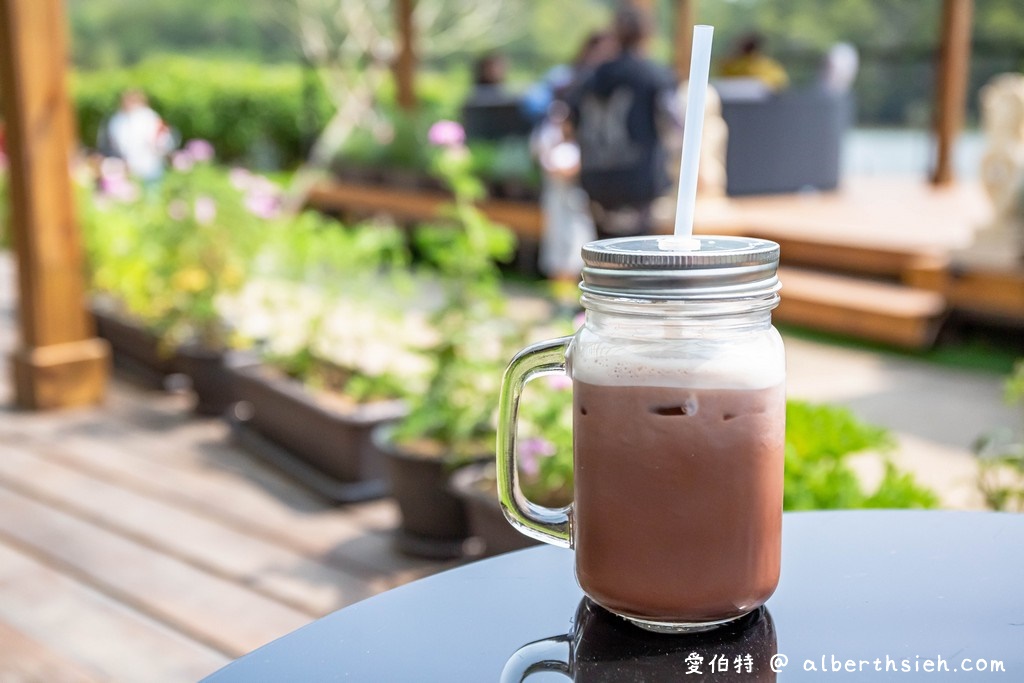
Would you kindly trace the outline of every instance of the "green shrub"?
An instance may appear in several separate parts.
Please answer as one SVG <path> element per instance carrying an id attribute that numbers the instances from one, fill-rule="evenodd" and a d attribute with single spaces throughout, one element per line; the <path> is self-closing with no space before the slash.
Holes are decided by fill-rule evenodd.
<path id="1" fill-rule="evenodd" d="M 195 138 L 210 140 L 222 160 L 243 161 L 260 168 L 290 167 L 300 162 L 308 145 L 330 118 L 332 107 L 316 76 L 295 65 L 268 65 L 237 61 L 201 59 L 178 56 L 156 56 L 129 68 L 74 73 L 73 88 L 80 138 L 86 146 L 95 146 L 100 125 L 117 109 L 120 93 L 128 88 L 139 88 L 147 94 L 153 107 L 184 140 Z"/>
<path id="2" fill-rule="evenodd" d="M 847 461 L 849 454 L 872 450 L 886 454 L 893 446 L 892 438 L 886 430 L 859 422 L 847 409 L 829 405 L 818 405 L 797 401 L 788 401 L 787 407 L 784 508 L 789 510 L 856 508 L 931 508 L 938 503 L 934 493 L 916 483 L 911 474 L 901 472 L 886 458 L 884 478 L 873 493 L 864 492 L 857 476 Z"/>
<path id="3" fill-rule="evenodd" d="M 975 452 L 979 459 L 978 486 L 988 506 L 995 510 L 1024 512 L 1024 435 L 1017 429 L 1003 427 L 984 434 L 974 443 Z M 1005 400 L 1011 404 L 1024 403 L 1024 359 L 1020 359 L 1005 384 Z"/>
<path id="4" fill-rule="evenodd" d="M 212 152 L 205 143 L 192 142 L 179 154 L 181 162 L 157 184 L 142 188 L 113 169 L 101 170 L 99 194 L 85 186 L 81 192 L 81 215 L 91 288 L 124 316 L 138 321 L 157 334 L 168 348 L 193 342 L 210 349 L 225 349 L 235 341 L 231 327 L 218 306 L 219 299 L 238 292 L 245 285 L 254 260 L 276 217 L 277 188 L 266 180 L 243 171 L 229 172 L 211 162 Z"/>

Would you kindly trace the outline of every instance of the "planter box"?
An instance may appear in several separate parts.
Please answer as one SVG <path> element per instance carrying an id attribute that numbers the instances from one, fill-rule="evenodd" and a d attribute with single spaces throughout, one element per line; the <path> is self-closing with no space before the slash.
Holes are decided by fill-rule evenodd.
<path id="1" fill-rule="evenodd" d="M 401 524 L 395 535 L 396 546 L 402 553 L 432 559 L 450 559 L 462 557 L 466 552 L 466 542 L 470 536 L 466 507 L 462 499 L 453 494 L 449 486 L 452 467 L 441 458 L 427 457 L 406 452 L 391 441 L 391 428 L 383 427 L 373 430 L 373 443 L 385 459 L 392 494 L 399 506 L 401 514 Z M 493 459 L 492 454 L 479 459 Z"/>
<path id="2" fill-rule="evenodd" d="M 192 345 L 184 345 L 178 348 L 176 355 L 176 367 L 191 380 L 191 387 L 196 398 L 194 412 L 200 415 L 213 416 L 222 416 L 237 402 L 232 381 L 232 370 L 253 365 L 256 361 L 251 355 L 234 351 L 211 350 L 203 347 Z"/>
<path id="3" fill-rule="evenodd" d="M 229 368 L 235 397 L 244 403 L 230 419 L 236 439 L 247 450 L 277 467 L 310 488 L 336 503 L 347 503 L 378 498 L 387 494 L 388 486 L 381 457 L 371 443 L 370 434 L 374 427 L 397 420 L 405 414 L 405 405 L 398 401 L 379 402 L 363 405 L 344 406 L 320 399 L 300 383 L 264 365 Z"/>
<path id="4" fill-rule="evenodd" d="M 139 376 L 146 384 L 162 388 L 165 376 L 181 371 L 176 367 L 176 356 L 160 349 L 159 338 L 144 328 L 116 315 L 93 306 L 91 310 L 96 324 L 97 335 L 110 343 L 114 356 L 115 364 Z"/>
<path id="5" fill-rule="evenodd" d="M 540 544 L 538 540 L 525 536 L 514 528 L 505 517 L 501 509 L 494 486 L 495 478 L 495 468 L 493 463 L 480 463 L 467 466 L 453 473 L 450 480 L 450 488 L 464 502 L 471 536 L 479 540 L 482 554 L 486 556 L 496 555 Z"/>

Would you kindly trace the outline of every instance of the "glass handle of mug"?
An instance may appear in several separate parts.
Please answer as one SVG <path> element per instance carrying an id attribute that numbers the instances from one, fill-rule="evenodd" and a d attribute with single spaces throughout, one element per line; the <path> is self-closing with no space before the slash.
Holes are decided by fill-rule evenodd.
<path id="1" fill-rule="evenodd" d="M 530 643 L 517 650 L 507 661 L 500 676 L 499 683 L 521 683 L 534 674 L 545 672 L 553 672 L 562 674 L 571 680 L 573 676 L 570 664 L 571 654 L 570 635 L 562 635 Z"/>
<path id="2" fill-rule="evenodd" d="M 558 509 L 541 506 L 527 499 L 521 489 L 518 476 L 517 425 L 521 395 L 526 382 L 539 377 L 566 372 L 565 355 L 572 337 L 563 337 L 532 345 L 522 350 L 512 359 L 503 376 L 499 405 L 497 446 L 496 450 L 497 464 L 498 496 L 504 514 L 508 521 L 523 534 L 557 546 L 571 547 L 571 505 Z"/>

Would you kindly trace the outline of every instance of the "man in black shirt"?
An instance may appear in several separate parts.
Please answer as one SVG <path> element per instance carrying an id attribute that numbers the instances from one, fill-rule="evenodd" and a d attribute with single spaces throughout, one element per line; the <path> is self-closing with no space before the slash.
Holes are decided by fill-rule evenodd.
<path id="1" fill-rule="evenodd" d="M 617 57 L 599 66 L 570 96 L 575 134 L 580 148 L 581 160 L 580 183 L 591 199 L 599 238 L 644 234 L 651 231 L 651 203 L 668 188 L 670 182 L 666 170 L 666 157 L 661 131 L 667 126 L 678 126 L 678 118 L 671 105 L 676 85 L 674 76 L 667 68 L 657 65 L 642 54 L 650 30 L 649 16 L 634 7 L 618 10 L 615 19 L 615 33 L 621 47 Z"/>

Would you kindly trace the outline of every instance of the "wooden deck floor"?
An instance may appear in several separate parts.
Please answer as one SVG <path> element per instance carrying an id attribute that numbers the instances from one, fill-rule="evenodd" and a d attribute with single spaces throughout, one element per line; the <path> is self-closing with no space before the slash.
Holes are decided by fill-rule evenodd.
<path id="1" fill-rule="evenodd" d="M 115 380 L 105 407 L 42 415 L 0 408 L 0 681 L 66 682 L 89 681 L 195 681 L 246 652 L 340 607 L 448 566 L 407 559 L 392 551 L 389 532 L 398 517 L 392 502 L 387 500 L 335 509 L 232 447 L 222 421 L 192 417 L 186 396 L 152 391 Z M 12 292 L 5 277 L 0 286 L 0 356 L 6 357 L 13 345 Z M 5 362 L 0 369 L 0 393 L 10 396 Z"/>

